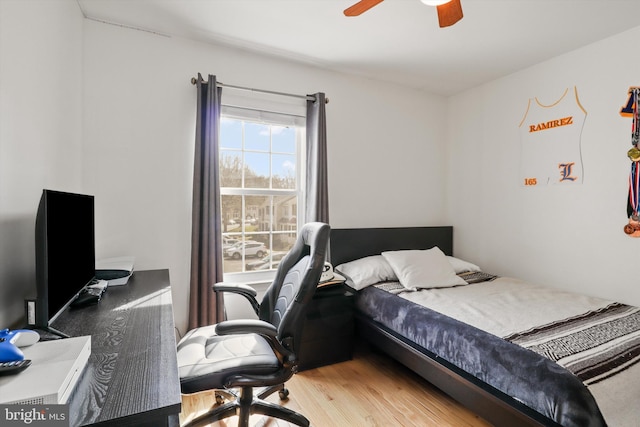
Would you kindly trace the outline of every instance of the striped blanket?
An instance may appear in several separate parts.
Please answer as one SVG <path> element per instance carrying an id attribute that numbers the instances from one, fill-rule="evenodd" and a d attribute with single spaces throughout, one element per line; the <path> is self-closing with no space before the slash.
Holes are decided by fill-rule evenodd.
<path id="1" fill-rule="evenodd" d="M 556 362 L 578 376 L 584 384 L 588 386 L 599 382 L 631 367 L 640 361 L 640 308 L 613 302 L 602 309 L 590 311 L 586 313 L 508 336 L 505 339 L 535 352 Z"/>

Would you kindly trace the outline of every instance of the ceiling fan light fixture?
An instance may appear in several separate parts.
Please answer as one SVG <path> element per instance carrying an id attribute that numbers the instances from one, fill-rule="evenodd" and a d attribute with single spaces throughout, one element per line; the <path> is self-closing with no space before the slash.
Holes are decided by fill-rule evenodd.
<path id="1" fill-rule="evenodd" d="M 461 4 L 461 0 L 420 0 L 424 4 L 436 7 L 437 11 L 439 25 L 441 28 L 451 26 L 463 18 L 463 14 Z M 343 11 L 344 15 L 352 17 L 362 14 L 383 1 L 384 0 L 360 0 Z"/>
<path id="2" fill-rule="evenodd" d="M 452 0 L 419 0 L 423 3 L 430 6 L 439 6 L 450 2 Z"/>

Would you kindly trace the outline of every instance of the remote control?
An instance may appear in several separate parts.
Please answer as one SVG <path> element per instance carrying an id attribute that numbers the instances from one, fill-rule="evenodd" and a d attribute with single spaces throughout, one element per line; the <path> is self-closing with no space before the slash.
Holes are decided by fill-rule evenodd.
<path id="1" fill-rule="evenodd" d="M 108 285 L 108 281 L 104 280 L 102 280 L 94 279 L 91 284 L 87 286 L 87 289 L 92 289 L 97 290 L 101 292 L 103 292 L 107 289 Z"/>
<path id="2" fill-rule="evenodd" d="M 6 362 L 0 362 L 0 376 L 6 375 L 10 375 L 18 373 L 22 371 L 31 365 L 31 360 L 27 359 L 22 360 Z"/>
<path id="3" fill-rule="evenodd" d="M 85 289 L 80 292 L 70 305 L 70 307 L 74 308 L 78 308 L 87 306 L 91 305 L 95 305 L 99 303 L 102 295 L 102 291 L 94 289 Z"/>

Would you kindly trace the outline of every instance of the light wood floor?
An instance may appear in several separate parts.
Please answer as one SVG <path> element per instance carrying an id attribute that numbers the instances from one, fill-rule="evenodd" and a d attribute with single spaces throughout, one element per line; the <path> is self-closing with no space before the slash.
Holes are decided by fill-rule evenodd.
<path id="1" fill-rule="evenodd" d="M 290 393 L 288 400 L 282 403 L 286 406 L 304 415 L 310 420 L 312 427 L 386 427 L 390 426 L 491 427 L 488 423 L 466 409 L 403 366 L 383 355 L 360 347 L 355 353 L 353 360 L 306 371 L 300 372 L 286 383 Z M 192 419 L 210 407 L 215 400 L 211 391 L 192 395 L 183 395 L 181 421 Z M 249 420 L 252 427 L 289 427 L 293 425 L 276 419 L 255 415 Z M 237 416 L 209 425 L 212 427 L 237 427 Z M 268 400 L 274 402 L 279 402 L 278 394 L 274 393 Z"/>

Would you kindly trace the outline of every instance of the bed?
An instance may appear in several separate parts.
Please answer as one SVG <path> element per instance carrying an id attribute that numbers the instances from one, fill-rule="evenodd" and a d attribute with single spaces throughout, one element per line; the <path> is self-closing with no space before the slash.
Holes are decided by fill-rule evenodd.
<path id="1" fill-rule="evenodd" d="M 640 309 L 610 301 L 543 288 L 510 278 L 497 277 L 465 261 L 453 257 L 453 227 L 368 228 L 364 229 L 332 229 L 330 245 L 331 262 L 338 272 L 357 283 L 365 275 L 373 284 L 350 283 L 356 290 L 356 321 L 358 336 L 403 364 L 496 426 L 632 427 L 640 425 L 640 411 L 636 408 L 640 392 L 640 361 Z M 417 280 L 430 281 L 406 266 L 417 255 L 430 266 L 437 266 L 445 256 L 456 274 L 450 286 L 414 286 Z M 589 344 L 592 340 L 606 343 L 607 360 Z M 561 298 L 569 298 L 559 311 L 545 309 Z M 523 301 L 536 307 L 531 315 L 524 315 Z M 390 264 L 400 278 L 384 278 Z M 494 308 L 500 298 L 510 302 L 504 310 Z M 559 316 L 557 320 L 547 321 L 546 315 Z M 456 280 L 467 277 L 469 285 Z M 473 266 L 472 271 L 463 271 L 467 265 Z"/>

